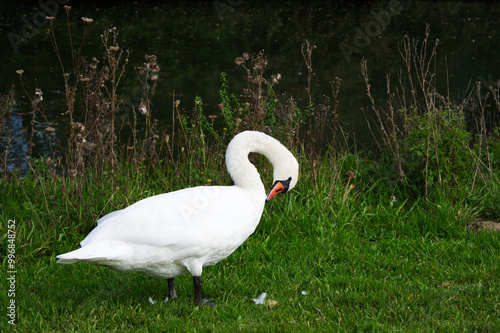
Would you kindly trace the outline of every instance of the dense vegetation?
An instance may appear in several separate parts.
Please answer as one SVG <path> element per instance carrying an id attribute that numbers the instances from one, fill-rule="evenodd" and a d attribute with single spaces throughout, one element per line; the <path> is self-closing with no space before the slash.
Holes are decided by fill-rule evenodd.
<path id="1" fill-rule="evenodd" d="M 8 147 L 2 147 L 1 213 L 3 224 L 15 219 L 15 297 L 2 293 L 2 305 L 15 299 L 17 327 L 10 325 L 4 315 L 0 327 L 28 331 L 250 331 L 337 331 L 496 331 L 500 329 L 500 235 L 482 226 L 493 227 L 500 213 L 500 140 L 494 117 L 500 110 L 500 90 L 492 88 L 485 97 L 477 86 L 458 102 L 436 92 L 432 66 L 438 44 L 427 37 L 420 42 L 405 36 L 402 41 L 404 64 L 397 82 L 387 82 L 387 100 L 381 104 L 372 99 L 368 63 L 363 60 L 361 68 L 371 106 L 367 116 L 375 143 L 373 151 L 358 151 L 339 126 L 337 109 L 341 78 L 331 81 L 331 96 L 319 102 L 312 95 L 314 45 L 305 41 L 301 50 L 308 73 L 306 105 L 301 105 L 292 97 L 283 97 L 274 91 L 280 75 L 268 75 L 266 53 L 244 54 L 234 60 L 242 69 L 247 83 L 243 97 L 236 97 L 224 73 L 220 75 L 219 114 L 206 115 L 202 97 L 196 97 L 193 110 L 185 110 L 173 96 L 171 128 L 159 128 L 152 102 L 158 80 L 159 67 L 155 55 L 146 55 L 143 65 L 134 68 L 142 90 L 138 105 L 123 123 L 121 115 L 120 79 L 128 66 L 128 54 L 118 43 L 116 28 L 103 32 L 103 58 L 85 58 L 75 46 L 70 64 L 59 58 L 64 84 L 69 127 L 64 135 L 58 134 L 44 114 L 42 86 L 31 99 L 32 125 L 26 129 L 31 150 L 33 135 L 45 135 L 53 154 L 29 160 L 27 173 L 18 172 L 7 163 Z M 225 261 L 204 270 L 204 291 L 216 305 L 195 307 L 189 299 L 192 286 L 187 275 L 177 282 L 179 299 L 162 302 L 166 295 L 166 282 L 132 274 L 120 274 L 105 268 L 81 264 L 64 267 L 55 263 L 55 255 L 75 248 L 103 214 L 122 208 L 148 196 L 196 185 L 231 185 L 224 163 L 225 147 L 235 133 L 248 129 L 271 133 L 293 151 L 301 163 L 301 177 L 295 190 L 268 203 L 257 232 Z M 7 119 L 15 97 L 12 91 L 1 100 L 1 132 L 4 143 L 10 139 Z M 266 185 L 271 183 L 272 168 L 261 156 L 250 156 L 259 168 Z M 256 306 L 251 300 L 264 291 L 273 302 Z M 9 234 L 4 232 L 0 246 L 2 254 L 8 254 Z M 45 133 L 35 133 L 34 122 L 47 122 Z M 10 270 L 9 256 L 4 255 L 2 273 Z M 24 89 L 23 70 L 18 71 L 20 89 Z M 83 19 L 85 29 L 93 22 Z"/>

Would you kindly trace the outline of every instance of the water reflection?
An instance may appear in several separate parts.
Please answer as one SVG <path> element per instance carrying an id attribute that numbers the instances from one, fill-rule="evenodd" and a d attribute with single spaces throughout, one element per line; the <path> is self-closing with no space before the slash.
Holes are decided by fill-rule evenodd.
<path id="1" fill-rule="evenodd" d="M 48 155 L 56 158 L 59 144 L 57 137 L 49 136 L 46 130 L 47 126 L 47 122 L 35 122 L 34 127 L 32 142 L 31 154 L 29 154 L 30 149 L 31 129 L 31 123 L 29 115 L 25 114 L 22 106 L 17 105 L 8 110 L 5 118 L 4 129 L 0 140 L 2 149 L 3 157 L 6 157 L 6 171 L 12 171 L 16 169 L 23 173 L 27 172 L 28 162 L 32 157 L 36 158 Z M 59 126 L 54 122 L 48 122 L 49 126 Z"/>
<path id="2" fill-rule="evenodd" d="M 14 168 L 17 168 L 24 172 L 26 171 L 26 161 L 29 157 L 25 154 L 28 150 L 28 141 L 26 135 L 26 128 L 24 123 L 23 125 L 23 117 L 18 108 L 14 108 L 7 111 L 7 114 L 4 126 L 5 130 L 1 138 L 2 150 L 6 157 L 7 171 L 13 171 Z"/>

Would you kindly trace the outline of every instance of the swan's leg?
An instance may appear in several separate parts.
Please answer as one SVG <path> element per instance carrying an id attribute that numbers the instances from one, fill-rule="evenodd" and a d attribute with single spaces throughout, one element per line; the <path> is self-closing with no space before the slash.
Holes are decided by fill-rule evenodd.
<path id="1" fill-rule="evenodd" d="M 199 305 L 202 303 L 201 294 L 202 281 L 201 276 L 193 276 L 194 288 L 194 303 Z"/>
<path id="2" fill-rule="evenodd" d="M 168 281 L 168 295 L 170 299 L 176 299 L 177 297 L 176 291 L 175 289 L 174 278 L 170 278 L 166 281 Z"/>

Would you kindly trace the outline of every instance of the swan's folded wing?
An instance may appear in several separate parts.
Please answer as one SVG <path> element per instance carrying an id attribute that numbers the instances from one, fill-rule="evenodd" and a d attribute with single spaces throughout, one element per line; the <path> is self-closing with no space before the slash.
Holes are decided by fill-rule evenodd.
<path id="1" fill-rule="evenodd" d="M 127 243 L 160 246 L 168 246 L 175 250 L 203 244 L 219 239 L 225 239 L 239 233 L 252 233 L 262 213 L 262 209 L 254 206 L 253 200 L 249 200 L 247 193 L 233 186 L 225 187 L 206 187 L 202 186 L 168 193 L 144 199 L 122 210 L 114 212 L 105 216 L 98 221 L 98 226 L 81 242 L 82 246 L 101 241 L 119 241 Z"/>

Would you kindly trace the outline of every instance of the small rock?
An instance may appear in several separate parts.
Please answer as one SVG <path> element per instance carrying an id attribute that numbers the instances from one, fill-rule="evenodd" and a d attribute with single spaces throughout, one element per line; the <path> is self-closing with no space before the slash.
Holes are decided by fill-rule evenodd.
<path id="1" fill-rule="evenodd" d="M 472 231 L 479 231 L 486 230 L 491 231 L 500 232 L 500 224 L 499 222 L 487 221 L 476 221 L 478 222 L 473 222 L 469 223 L 466 227 L 467 230 Z"/>

